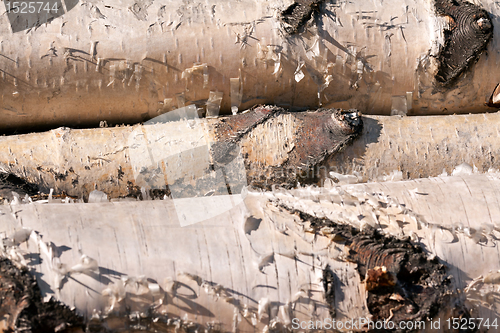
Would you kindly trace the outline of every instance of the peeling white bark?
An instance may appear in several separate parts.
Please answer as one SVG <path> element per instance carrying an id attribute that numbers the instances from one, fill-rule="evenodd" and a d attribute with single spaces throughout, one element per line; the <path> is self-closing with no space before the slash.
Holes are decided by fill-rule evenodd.
<path id="1" fill-rule="evenodd" d="M 0 137 L 0 165 L 3 170 L 14 174 L 36 184 L 75 196 L 87 198 L 90 192 L 96 189 L 104 192 L 111 198 L 128 195 L 130 185 L 147 188 L 165 188 L 177 180 L 183 179 L 181 186 L 191 185 L 195 187 L 203 181 L 211 162 L 209 154 L 210 145 L 217 141 L 214 129 L 222 119 L 198 119 L 136 126 L 78 130 L 61 128 L 47 132 L 24 135 Z M 240 154 L 230 168 L 239 170 L 241 182 L 246 183 L 246 174 L 264 174 L 270 181 L 279 174 L 298 179 L 299 183 L 314 173 L 324 180 L 333 172 L 341 174 L 356 174 L 352 181 L 380 181 L 398 171 L 403 179 L 438 176 L 444 172 L 451 174 L 456 166 L 465 163 L 477 167 L 479 172 L 486 172 L 491 169 L 500 169 L 500 160 L 496 158 L 500 153 L 497 137 L 500 129 L 500 113 L 488 114 L 422 117 L 405 117 L 365 116 L 363 133 L 342 151 L 328 158 L 325 166 L 315 165 L 309 169 L 299 170 L 300 165 L 280 168 L 298 142 L 296 133 L 300 125 L 288 114 L 282 114 L 257 126 L 239 142 Z M 249 163 L 261 166 L 247 172 L 242 164 L 243 158 Z M 211 191 L 217 191 L 217 183 L 205 186 L 207 190 L 198 196 L 202 196 Z M 266 173 L 269 167 L 278 167 L 271 173 Z"/>
<path id="2" fill-rule="evenodd" d="M 43 293 L 54 296 L 89 316 L 94 309 L 121 314 L 126 305 L 139 312 L 154 304 L 156 311 L 203 325 L 220 324 L 222 331 L 264 329 L 278 324 L 290 327 L 290 318 L 325 320 L 329 315 L 321 284 L 322 270 L 328 263 L 340 281 L 335 287 L 336 320 L 345 320 L 367 315 L 364 286 L 353 264 L 343 262 L 343 245 L 332 242 L 333 236 L 325 230 L 315 235 L 308 233 L 308 224 L 278 207 L 284 205 L 300 211 L 358 227 L 368 224 L 380 227 L 388 234 L 411 237 L 448 266 L 455 288 L 459 291 L 466 289 L 467 304 L 475 310 L 474 315 L 492 320 L 499 316 L 496 270 L 500 269 L 498 242 L 500 178 L 496 175 L 474 175 L 322 188 L 304 188 L 288 191 L 248 193 L 242 204 L 231 207 L 219 204 L 220 215 L 187 227 L 181 227 L 174 200 L 118 203 L 84 204 L 12 205 L 1 207 L 0 224 L 6 235 L 30 234 L 29 240 L 18 248 L 12 244 L 8 253 L 14 260 L 21 253 L 31 253 L 26 262 L 35 272 Z M 449 308 L 444 304 L 439 314 L 446 319 Z M 189 199 L 197 209 L 201 203 L 195 199 Z M 16 243 L 27 238 L 12 236 Z M 481 275 L 486 278 L 472 280 Z"/>
<path id="3" fill-rule="evenodd" d="M 388 114 L 392 111 L 414 114 L 459 113 L 487 111 L 486 103 L 498 81 L 493 74 L 498 56 L 497 48 L 500 25 L 497 21 L 498 8 L 494 1 L 482 1 L 481 5 L 492 15 L 495 32 L 486 55 L 456 84 L 440 93 L 435 93 L 433 83 L 434 70 L 429 65 L 442 42 L 442 32 L 446 20 L 435 15 L 432 1 L 399 0 L 371 1 L 328 1 L 321 7 L 320 20 L 307 27 L 306 31 L 293 36 L 286 35 L 277 16 L 290 5 L 290 1 L 245 1 L 226 3 L 214 0 L 190 3 L 178 0 L 145 2 L 127 0 L 82 2 L 63 15 L 36 28 L 13 33 L 7 14 L 0 17 L 0 58 L 1 128 L 67 125 L 94 125 L 104 120 L 110 123 L 136 122 L 191 103 L 203 107 L 207 103 L 220 103 L 221 111 L 243 110 L 256 104 L 267 103 L 291 108 L 324 106 L 357 108 L 366 114 Z"/>

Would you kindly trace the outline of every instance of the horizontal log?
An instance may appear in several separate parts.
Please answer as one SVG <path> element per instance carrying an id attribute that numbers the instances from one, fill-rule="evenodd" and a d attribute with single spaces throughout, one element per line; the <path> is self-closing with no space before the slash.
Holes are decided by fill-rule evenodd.
<path id="1" fill-rule="evenodd" d="M 430 177 L 434 177 L 444 173 L 451 174 L 456 167 L 464 163 L 470 166 L 471 171 L 476 168 L 476 172 L 487 172 L 491 169 L 500 171 L 500 148 L 497 144 L 500 127 L 500 113 L 419 117 L 363 117 L 364 126 L 363 131 L 356 139 L 341 152 L 331 155 L 325 169 L 338 173 L 347 174 L 356 174 L 360 181 L 373 181 L 388 178 L 396 172 L 401 172 L 402 179 L 412 179 Z"/>
<path id="2" fill-rule="evenodd" d="M 152 118 L 169 110 L 191 104 L 213 113 L 244 110 L 257 104 L 267 103 L 293 109 L 325 107 L 357 108 L 365 114 L 409 113 L 413 115 L 479 112 L 494 110 L 484 103 L 495 107 L 498 97 L 494 90 L 499 81 L 495 77 L 499 33 L 498 10 L 495 1 L 485 0 L 478 6 L 462 0 L 410 1 L 390 0 L 366 2 L 255 0 L 227 3 L 216 0 L 188 3 L 178 0 L 168 2 L 100 1 L 79 3 L 74 0 L 63 0 L 49 14 L 43 11 L 30 14 L 10 1 L 4 3 L 6 13 L 0 20 L 2 39 L 0 63 L 0 91 L 2 102 L 0 130 L 66 126 L 96 126 L 101 120 L 112 124 L 133 123 Z M 481 56 L 485 47 L 489 55 Z"/>
<path id="3" fill-rule="evenodd" d="M 237 328 L 242 331 L 292 327 L 294 318 L 301 321 L 334 319 L 341 322 L 364 317 L 374 320 L 416 321 L 441 318 L 441 326 L 452 316 L 489 318 L 490 322 L 498 318 L 497 301 L 480 297 L 497 283 L 491 272 L 500 268 L 498 253 L 498 197 L 500 182 L 498 175 L 474 175 L 396 182 L 375 183 L 323 188 L 303 188 L 270 192 L 249 192 L 243 195 L 183 199 L 89 204 L 34 204 L 1 206 L 0 226 L 7 236 L 3 241 L 6 255 L 20 264 L 28 265 L 36 276 L 44 296 L 53 295 L 89 318 L 95 309 L 109 317 L 94 316 L 94 325 L 111 325 L 115 330 L 129 329 L 136 312 L 146 327 L 215 327 L 224 332 Z M 203 214 L 195 224 L 184 225 L 183 215 L 209 207 L 219 212 L 211 217 Z M 435 255 L 445 267 L 421 257 L 421 246 L 430 255 Z M 484 276 L 472 286 L 467 285 L 480 275 Z M 417 264 L 410 262 L 413 257 L 420 258 Z M 413 266 L 415 271 L 404 271 Z"/>
<path id="4" fill-rule="evenodd" d="M 261 107 L 230 118 L 179 120 L 181 110 L 174 121 L 173 113 L 154 124 L 81 130 L 62 128 L 43 133 L 15 136 L 0 137 L 0 165 L 4 170 L 40 187 L 46 193 L 53 187 L 56 193 L 63 193 L 87 200 L 90 192 L 96 189 L 113 198 L 130 195 L 136 197 L 145 195 L 155 188 L 153 196 L 191 197 L 218 194 L 239 193 L 244 184 L 269 189 L 274 185 L 291 188 L 298 183 L 321 182 L 338 174 L 354 174 L 354 182 L 383 180 L 398 171 L 403 179 L 438 176 L 444 172 L 451 174 L 455 167 L 464 163 L 477 168 L 479 172 L 486 172 L 490 169 L 500 169 L 500 149 L 497 138 L 500 127 L 500 114 L 458 115 L 451 116 L 409 117 L 364 116 L 362 132 L 353 140 L 362 126 L 346 116 L 356 112 L 344 113 L 344 121 L 333 120 L 330 116 L 335 110 L 292 114 L 273 107 Z M 350 124 L 344 132 L 335 134 L 330 131 L 337 124 Z M 11 193 L 3 190 L 2 196 Z"/>
<path id="5" fill-rule="evenodd" d="M 274 184 L 290 187 L 297 183 L 298 178 L 289 174 L 290 170 L 296 173 L 306 165 L 315 165 L 343 147 L 358 134 L 363 126 L 357 111 L 343 111 L 332 109 L 323 109 L 313 112 L 290 113 L 275 107 L 258 107 L 248 112 L 229 117 L 216 119 L 197 119 L 195 108 L 187 107 L 156 118 L 155 123 L 123 127 L 77 130 L 62 128 L 43 133 L 0 137 L 0 164 L 6 172 L 16 175 L 48 192 L 49 188 L 54 188 L 56 192 L 87 199 L 90 192 L 96 189 L 104 192 L 113 198 L 141 193 L 141 188 L 155 191 L 154 196 L 188 197 L 234 193 L 240 193 L 243 186 L 250 184 L 268 189 Z"/>

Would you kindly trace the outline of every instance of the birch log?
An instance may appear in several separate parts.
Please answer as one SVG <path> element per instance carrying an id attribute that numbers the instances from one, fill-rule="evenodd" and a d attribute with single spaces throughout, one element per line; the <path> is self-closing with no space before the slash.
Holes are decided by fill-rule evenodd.
<path id="1" fill-rule="evenodd" d="M 243 110 L 258 104 L 267 103 L 293 109 L 327 107 L 356 108 L 367 114 L 409 113 L 414 115 L 480 112 L 491 110 L 485 103 L 495 107 L 499 99 L 494 90 L 499 81 L 496 72 L 498 57 L 498 8 L 495 1 L 486 0 L 473 4 L 463 0 L 453 2 L 448 0 L 425 1 L 417 0 L 354 1 L 290 0 L 224 2 L 213 0 L 203 2 L 122 0 L 82 2 L 75 0 L 45 1 L 53 10 L 35 9 L 33 14 L 23 13 L 23 6 L 9 0 L 4 2 L 6 14 L 1 16 L 0 81 L 1 104 L 0 127 L 4 130 L 65 126 L 95 126 L 101 121 L 115 124 L 139 122 L 189 104 L 205 108 L 208 114 Z"/>
<path id="2" fill-rule="evenodd" d="M 363 117 L 364 126 L 363 131 L 356 139 L 341 152 L 331 155 L 327 162 L 326 168 L 322 169 L 320 174 L 326 170 L 344 174 L 356 174 L 360 181 L 370 181 L 387 179 L 394 171 L 401 172 L 403 179 L 411 179 L 437 176 L 444 173 L 451 174 L 456 167 L 464 163 L 471 167 L 469 173 L 475 169 L 480 172 L 486 172 L 493 169 L 500 170 L 500 164 L 498 158 L 500 154 L 500 149 L 497 145 L 500 127 L 500 113 L 418 117 L 377 117 L 371 116 Z"/>
<path id="3" fill-rule="evenodd" d="M 363 116 L 363 130 L 355 140 L 350 139 L 360 128 L 360 124 L 346 118 L 342 121 L 352 128 L 340 135 L 333 135 L 324 125 L 334 120 L 322 121 L 322 112 L 290 113 L 271 113 L 277 108 L 261 107 L 247 113 L 228 118 L 175 121 L 127 127 L 76 130 L 62 128 L 43 133 L 0 137 L 0 165 L 5 171 L 37 185 L 46 193 L 53 187 L 57 193 L 64 192 L 69 195 L 87 199 L 90 192 L 96 189 L 113 198 L 140 192 L 142 186 L 147 193 L 150 189 L 161 189 L 163 194 L 189 197 L 228 193 L 227 186 L 233 186 L 233 194 L 238 193 L 244 184 L 269 189 L 274 185 L 291 187 L 297 183 L 320 182 L 331 176 L 330 172 L 353 175 L 354 181 L 375 181 L 387 178 L 396 171 L 401 173 L 401 178 L 409 179 L 438 176 L 444 172 L 450 175 L 456 166 L 467 163 L 472 173 L 474 165 L 481 172 L 500 168 L 498 137 L 500 126 L 500 113 L 489 114 L 419 117 Z M 212 170 L 210 166 L 217 160 L 221 161 L 229 159 Z M 227 149 L 228 142 L 234 144 L 234 150 Z"/>
<path id="4" fill-rule="evenodd" d="M 141 188 L 160 191 L 161 197 L 165 194 L 177 197 L 190 197 L 217 194 L 240 193 L 243 186 L 250 184 L 269 189 L 272 184 L 291 187 L 297 184 L 296 174 L 306 165 L 316 165 L 351 141 L 360 132 L 362 125 L 358 112 L 323 109 L 313 112 L 286 112 L 281 108 L 263 106 L 245 113 L 218 119 L 201 119 L 196 117 L 196 108 L 186 107 L 154 119 L 156 123 L 126 127 L 80 130 L 61 128 L 49 132 L 15 136 L 1 137 L 0 161 L 5 171 L 15 174 L 29 182 L 37 184 L 47 191 L 51 188 L 74 196 L 87 198 L 90 192 L 97 189 L 114 198 L 128 195 Z"/>
<path id="5" fill-rule="evenodd" d="M 344 323 L 361 318 L 411 323 L 428 326 L 424 331 L 447 331 L 446 320 L 461 313 L 461 317 L 488 318 L 490 325 L 499 315 L 497 271 L 500 267 L 497 246 L 498 241 L 500 177 L 492 174 L 353 185 L 340 187 L 305 188 L 207 198 L 219 214 L 209 218 L 202 215 L 199 223 L 183 226 L 180 207 L 199 208 L 205 198 L 90 204 L 41 204 L 11 205 L 1 207 L 0 224 L 4 233 L 4 255 L 31 268 L 45 297 L 52 295 L 89 317 L 94 313 L 93 322 L 116 331 L 131 329 L 137 315 L 149 329 L 171 327 L 244 332 L 293 328 L 294 323 L 315 319 L 326 323 L 328 318 Z M 446 268 L 433 264 L 436 270 L 425 273 L 425 261 L 420 260 L 417 267 L 422 273 L 403 274 L 403 267 L 394 272 L 392 265 L 407 265 L 398 255 L 412 252 L 405 244 L 409 239 L 445 264 Z M 366 231 L 377 227 L 389 237 L 380 245 L 363 252 L 346 238 L 349 232 Z M 370 275 L 385 268 L 387 273 L 397 284 L 387 284 L 382 294 L 377 288 L 385 279 L 371 280 Z M 435 321 L 441 318 L 440 329 L 430 330 L 428 317 Z M 496 331 L 495 327 L 483 326 L 480 331 Z M 375 294 L 381 297 L 376 303 L 370 298 Z M 401 247 L 389 249 L 392 242 Z"/>

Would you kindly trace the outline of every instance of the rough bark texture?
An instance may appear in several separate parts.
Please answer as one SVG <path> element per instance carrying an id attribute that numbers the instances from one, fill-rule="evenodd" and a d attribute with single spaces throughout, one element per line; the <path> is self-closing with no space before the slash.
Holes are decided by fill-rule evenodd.
<path id="1" fill-rule="evenodd" d="M 141 187 L 153 191 L 153 196 L 172 195 L 176 197 L 191 197 L 209 194 L 240 193 L 243 186 L 250 185 L 270 189 L 273 184 L 291 187 L 316 176 L 299 177 L 302 173 L 306 174 L 308 166 L 318 164 L 330 155 L 342 149 L 360 133 L 362 126 L 360 115 L 355 110 L 345 111 L 330 109 L 295 113 L 287 112 L 280 108 L 261 106 L 242 114 L 226 118 L 212 119 L 195 119 L 126 127 L 77 130 L 62 128 L 44 133 L 5 137 L 1 138 L 0 163 L 6 172 L 17 175 L 29 183 L 36 184 L 46 194 L 51 187 L 59 194 L 63 192 L 71 196 L 87 198 L 89 193 L 96 189 L 104 192 L 111 197 L 127 196 L 141 193 Z"/>
<path id="2" fill-rule="evenodd" d="M 153 118 L 170 110 L 191 104 L 201 108 L 210 107 L 210 113 L 229 113 L 233 110 L 244 110 L 262 102 L 296 110 L 321 107 L 355 108 L 366 114 L 407 113 L 413 115 L 479 112 L 491 110 L 485 104 L 498 82 L 494 76 L 497 60 L 496 46 L 498 7 L 493 0 L 481 1 L 482 9 L 461 1 L 456 5 L 446 7 L 447 1 L 379 0 L 370 2 L 356 1 L 263 1 L 247 0 L 229 3 L 217 0 L 207 2 L 119 0 L 84 2 L 75 6 L 74 1 L 64 0 L 67 12 L 37 26 L 18 32 L 11 25 L 11 13 L 0 17 L 0 31 L 3 37 L 0 52 L 0 93 L 2 100 L 1 131 L 24 131 L 35 128 L 65 126 L 97 126 L 101 120 L 112 124 L 133 123 Z M 432 64 L 434 59 L 442 64 L 438 77 L 447 82 L 468 67 L 462 77 L 446 87 L 436 84 L 437 65 Z M 490 27 L 483 9 L 488 12 L 493 24 L 493 42 L 487 57 L 479 55 L 490 35 Z M 16 14 L 18 24 L 43 22 L 42 18 Z M 456 41 L 468 46 L 459 50 L 450 40 L 459 31 L 466 32 Z M 461 13 L 470 13 L 466 8 L 486 19 L 479 22 L 470 16 L 463 22 Z M 443 15 L 449 15 L 457 24 L 456 30 L 446 24 Z M 471 60 L 478 58 L 478 63 L 471 67 Z"/>
<path id="3" fill-rule="evenodd" d="M 443 173 L 451 174 L 458 165 L 464 163 L 477 168 L 479 172 L 487 172 L 490 168 L 500 170 L 498 138 L 500 127 L 500 113 L 488 114 L 445 116 L 417 117 L 363 117 L 364 125 L 363 131 L 356 140 L 344 150 L 332 156 L 327 162 L 324 169 L 315 169 L 321 175 L 328 171 L 344 174 L 358 174 L 359 181 L 391 179 L 394 171 L 401 172 L 403 179 L 412 179 L 438 176 Z"/>
<path id="4" fill-rule="evenodd" d="M 409 319 L 419 321 L 434 317 L 438 313 L 439 309 L 453 289 L 446 268 L 436 260 L 428 260 L 421 247 L 413 245 L 409 238 L 404 240 L 385 236 L 372 227 L 367 227 L 362 230 L 340 224 L 327 218 L 319 218 L 283 205 L 283 208 L 293 214 L 299 215 L 301 221 L 310 223 L 311 230 L 319 234 L 322 228 L 329 228 L 329 232 L 335 235 L 335 239 L 346 245 L 348 249 L 347 261 L 357 264 L 357 269 L 360 275 L 364 280 L 367 292 L 367 306 L 375 322 L 390 318 L 394 321 L 399 322 Z M 324 272 L 325 296 L 327 300 L 332 298 L 328 283 L 331 279 L 329 272 L 330 268 L 326 267 Z"/>
<path id="5" fill-rule="evenodd" d="M 393 178 L 395 170 L 405 179 L 438 176 L 444 172 L 451 174 L 458 165 L 466 163 L 484 173 L 491 169 L 500 169 L 500 147 L 497 139 L 500 128 L 500 114 L 463 115 L 423 117 L 385 117 L 363 116 L 363 130 L 353 140 L 361 126 L 354 111 L 343 114 L 344 119 L 329 117 L 336 114 L 335 110 L 300 113 L 290 113 L 274 107 L 259 107 L 250 112 L 227 118 L 171 122 L 125 127 L 82 130 L 58 129 L 50 132 L 0 138 L 0 164 L 3 170 L 38 186 L 45 194 L 53 187 L 57 194 L 65 193 L 76 198 L 86 197 L 95 189 L 105 192 L 111 198 L 127 196 L 142 197 L 141 187 L 154 190 L 150 195 L 154 197 L 170 196 L 172 192 L 177 196 L 201 196 L 220 193 L 239 193 L 244 184 L 269 189 L 274 185 L 291 187 L 297 183 L 322 183 L 332 172 L 340 174 L 355 174 L 354 181 L 378 181 Z M 343 129 L 335 124 L 346 124 Z M 11 195 L 8 189 L 4 196 Z"/>
<path id="6" fill-rule="evenodd" d="M 487 12 L 478 6 L 467 1 L 445 0 L 436 0 L 436 11 L 449 19 L 449 26 L 444 32 L 445 38 L 445 42 L 438 56 L 438 71 L 436 74 L 436 79 L 445 85 L 450 84 L 474 62 L 486 47 L 493 34 L 493 27 L 492 22 Z"/>
<path id="7" fill-rule="evenodd" d="M 232 330 L 285 330 L 291 328 L 293 317 L 303 320 L 332 318 L 344 322 L 357 317 L 395 321 L 423 320 L 429 329 L 428 318 L 445 320 L 454 316 L 498 319 L 500 306 L 495 298 L 498 280 L 490 270 L 500 269 L 497 247 L 499 219 L 497 199 L 500 188 L 498 175 L 475 175 L 464 177 L 445 177 L 404 182 L 361 184 L 353 186 L 283 190 L 261 193 L 251 192 L 230 207 L 221 197 L 205 202 L 196 199 L 93 204 L 62 204 L 1 206 L 0 226 L 6 233 L 4 255 L 31 268 L 37 279 L 43 295 L 53 295 L 89 318 L 95 308 L 103 312 L 88 323 L 95 328 L 104 327 L 111 331 L 132 331 L 135 325 L 143 325 L 144 329 L 165 328 Z M 203 209 L 204 205 L 218 208 L 220 212 L 207 219 L 205 215 L 198 223 L 182 227 L 181 216 L 194 208 Z"/>

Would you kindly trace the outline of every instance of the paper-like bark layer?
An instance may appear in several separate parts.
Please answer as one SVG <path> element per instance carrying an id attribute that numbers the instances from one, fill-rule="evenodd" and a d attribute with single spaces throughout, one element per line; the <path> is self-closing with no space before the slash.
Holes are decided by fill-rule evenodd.
<path id="1" fill-rule="evenodd" d="M 154 321 L 180 327 L 216 327 L 225 332 L 237 328 L 242 331 L 292 327 L 294 320 L 324 320 L 328 318 L 343 322 L 372 314 L 380 319 L 409 320 L 423 318 L 427 314 L 443 321 L 456 313 L 457 305 L 475 317 L 498 319 L 497 299 L 482 303 L 482 291 L 497 296 L 495 275 L 489 272 L 500 268 L 497 248 L 499 177 L 493 174 L 462 177 L 446 177 L 403 182 L 374 183 L 340 187 L 310 188 L 259 193 L 251 192 L 242 197 L 230 196 L 233 204 L 221 197 L 93 204 L 36 204 L 1 206 L 0 227 L 8 235 L 3 241 L 6 256 L 33 269 L 44 295 L 53 295 L 89 317 L 95 308 L 111 315 L 100 323 L 113 324 L 114 330 L 129 329 L 132 316 L 140 316 L 147 327 L 154 327 Z M 202 209 L 206 205 L 219 208 L 219 214 L 188 226 L 182 226 L 181 217 L 191 208 Z M 425 256 L 413 262 L 411 253 L 418 253 L 422 247 L 446 266 L 446 274 L 438 264 L 434 270 L 426 269 Z M 449 282 L 446 298 L 424 292 L 431 290 L 437 278 Z M 388 236 L 362 239 L 372 228 L 378 228 Z M 411 283 L 429 281 L 428 289 L 411 288 Z M 389 275 L 399 271 L 396 285 Z M 421 270 L 405 271 L 415 263 Z M 377 260 L 378 251 L 388 252 Z M 382 298 L 369 298 L 376 293 Z M 410 295 L 418 295 L 412 303 Z M 430 301 L 431 307 L 421 306 Z"/>
<path id="2" fill-rule="evenodd" d="M 450 20 L 438 13 L 435 1 L 392 0 L 360 1 L 264 1 L 247 0 L 229 3 L 213 0 L 203 2 L 119 0 L 86 2 L 74 6 L 73 1 L 65 0 L 67 12 L 35 28 L 14 32 L 7 14 L 0 18 L 2 41 L 0 48 L 0 92 L 1 98 L 0 129 L 4 131 L 52 128 L 59 126 L 97 126 L 101 120 L 112 124 L 133 123 L 153 118 L 170 110 L 192 104 L 213 114 L 244 110 L 259 104 L 272 104 L 294 110 L 322 107 L 356 108 L 365 114 L 407 113 L 413 115 L 479 112 L 492 110 L 484 105 L 498 82 L 494 74 L 497 66 L 498 7 L 493 0 L 481 1 L 482 7 L 492 19 L 493 38 L 487 49 L 488 56 L 480 56 L 488 37 L 468 34 L 467 52 L 452 51 L 452 43 L 445 40 L 445 31 L 452 30 Z M 440 73 L 446 82 L 467 66 L 463 76 L 445 88 L 436 84 L 437 62 L 459 68 L 450 74 Z M 486 21 L 456 21 L 465 32 L 477 26 L 490 29 Z M 465 56 L 458 63 L 445 60 L 451 54 Z M 469 61 L 477 56 L 479 61 L 474 65 Z"/>

